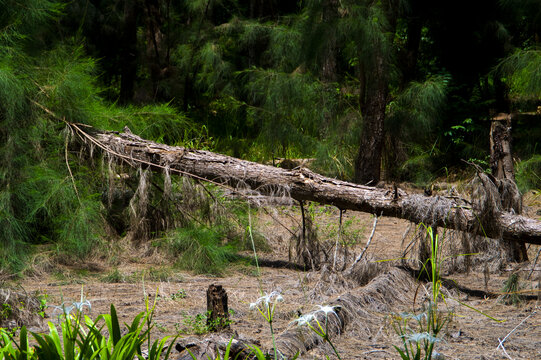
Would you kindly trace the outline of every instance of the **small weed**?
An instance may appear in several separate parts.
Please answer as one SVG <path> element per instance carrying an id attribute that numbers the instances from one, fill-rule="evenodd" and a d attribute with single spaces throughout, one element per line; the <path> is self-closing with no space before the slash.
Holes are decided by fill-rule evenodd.
<path id="1" fill-rule="evenodd" d="M 503 285 L 502 292 L 505 293 L 498 298 L 500 302 L 506 305 L 518 305 L 521 303 L 520 290 L 520 284 L 519 277 L 518 273 L 512 273 L 505 281 Z"/>
<path id="2" fill-rule="evenodd" d="M 181 314 L 182 318 L 180 323 L 176 323 L 175 326 L 177 333 L 182 334 L 187 334 L 202 335 L 210 332 L 210 330 L 219 327 L 230 325 L 233 322 L 230 320 L 218 319 L 214 320 L 218 323 L 208 323 L 208 319 L 211 311 L 208 311 L 204 313 L 199 313 L 195 315 L 189 315 L 185 313 Z M 229 310 L 230 315 L 234 314 L 234 310 Z"/>
<path id="3" fill-rule="evenodd" d="M 101 278 L 100 280 L 103 282 L 108 283 L 120 283 L 131 282 L 129 277 L 128 277 L 117 269 L 115 269 L 109 273 Z"/>
<path id="4" fill-rule="evenodd" d="M 173 272 L 171 268 L 163 267 L 157 268 L 151 267 L 146 271 L 145 272 L 145 277 L 146 279 L 151 281 L 162 282 L 169 281 L 173 279 Z"/>
<path id="5" fill-rule="evenodd" d="M 13 309 L 12 311 L 11 305 L 7 303 L 3 303 L 0 307 L 0 320 L 4 320 L 8 318 L 11 316 Z"/>
<path id="6" fill-rule="evenodd" d="M 86 282 L 82 278 L 78 276 L 74 276 L 73 272 L 67 271 L 60 271 L 60 270 L 53 273 L 53 277 L 57 279 L 59 282 L 58 286 L 59 285 L 68 285 L 79 284 L 83 284 Z"/>
<path id="7" fill-rule="evenodd" d="M 171 299 L 174 300 L 178 300 L 185 299 L 187 296 L 187 294 L 185 290 L 184 289 L 180 289 L 175 293 L 171 295 Z"/>
<path id="8" fill-rule="evenodd" d="M 167 329 L 165 325 L 161 323 L 156 323 L 154 324 L 156 328 L 157 328 L 159 332 L 164 333 L 168 332 L 167 331 Z"/>
<path id="9" fill-rule="evenodd" d="M 39 308 L 38 315 L 39 315 L 43 318 L 47 317 L 46 316 L 45 311 L 48 306 L 47 302 L 48 300 L 48 294 L 46 293 L 41 294 L 37 295 L 37 297 L 40 303 Z"/>

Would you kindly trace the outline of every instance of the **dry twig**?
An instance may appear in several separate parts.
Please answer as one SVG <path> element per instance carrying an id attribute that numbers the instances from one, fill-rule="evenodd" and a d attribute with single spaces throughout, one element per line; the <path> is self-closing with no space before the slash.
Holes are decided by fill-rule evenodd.
<path id="1" fill-rule="evenodd" d="M 362 258 L 369 246 L 374 236 L 378 221 L 381 216 L 381 213 L 380 216 L 374 215 L 375 217 L 372 230 L 366 245 L 359 255 L 355 260 L 351 266 L 350 268 L 350 272 L 352 271 L 354 267 Z"/>

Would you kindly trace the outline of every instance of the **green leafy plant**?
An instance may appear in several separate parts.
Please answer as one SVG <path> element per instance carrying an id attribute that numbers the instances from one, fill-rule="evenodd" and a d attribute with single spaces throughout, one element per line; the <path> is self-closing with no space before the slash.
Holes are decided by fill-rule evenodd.
<path id="1" fill-rule="evenodd" d="M 12 313 L 12 309 L 10 304 L 6 303 L 2 303 L 2 304 L 0 307 L 0 320 L 3 320 L 8 318 Z"/>
<path id="2" fill-rule="evenodd" d="M 422 270 L 428 273 L 431 289 L 430 298 L 424 306 L 424 311 L 419 314 L 408 313 L 396 314 L 392 315 L 392 325 L 395 331 L 399 336 L 402 342 L 402 347 L 393 346 L 403 360 L 412 359 L 420 359 L 429 360 L 433 358 L 435 344 L 440 340 L 439 335 L 444 326 L 452 319 L 452 312 L 440 310 L 440 302 L 446 300 L 441 291 L 441 282 L 440 271 L 442 263 L 445 259 L 441 256 L 441 240 L 438 234 L 434 234 L 432 227 L 425 227 L 430 247 L 430 256 L 422 266 Z"/>
<path id="3" fill-rule="evenodd" d="M 172 300 L 178 300 L 185 299 L 187 296 L 187 294 L 185 290 L 183 289 L 179 289 L 179 290 L 170 296 Z"/>
<path id="4" fill-rule="evenodd" d="M 57 306 L 56 309 L 61 311 L 58 318 L 60 324 L 48 323 L 49 332 L 45 334 L 30 333 L 37 344 L 33 347 L 29 347 L 28 332 L 24 326 L 20 331 L 18 344 L 14 339 L 13 335 L 0 328 L 0 359 L 53 360 L 80 360 L 84 359 L 131 360 L 135 358 L 143 359 L 142 346 L 146 341 L 148 350 L 147 359 L 151 360 L 168 359 L 176 337 L 166 346 L 169 336 L 151 342 L 152 317 L 155 305 L 150 306 L 147 297 L 146 302 L 146 310 L 137 315 L 128 326 L 123 336 L 115 307 L 111 305 L 109 314 L 100 315 L 93 321 L 82 311 L 86 307 L 90 308 L 90 302 L 83 299 L 78 302 Z"/>
<path id="5" fill-rule="evenodd" d="M 215 319 L 210 322 L 208 320 L 210 315 L 210 311 L 203 313 L 199 313 L 195 315 L 189 315 L 185 313 L 181 314 L 182 318 L 180 323 L 176 323 L 175 326 L 176 329 L 179 334 L 189 334 L 202 335 L 208 333 L 213 329 L 222 327 L 230 325 L 233 321 L 219 318 Z M 234 314 L 234 310 L 229 310 L 229 314 L 232 315 Z"/>
<path id="6" fill-rule="evenodd" d="M 47 302 L 48 300 L 48 294 L 46 293 L 42 293 L 44 294 L 39 294 L 37 297 L 39 301 L 39 309 L 38 313 L 43 319 L 46 316 L 45 311 L 48 306 Z"/>
<path id="7" fill-rule="evenodd" d="M 194 315 L 189 315 L 184 312 L 181 316 L 181 322 L 174 325 L 178 333 L 183 334 L 191 334 L 200 335 L 208 333 L 208 328 L 206 322 L 207 318 L 206 314 L 201 313 Z"/>
<path id="8" fill-rule="evenodd" d="M 0 360 L 9 360 L 13 359 L 22 360 L 32 360 L 37 359 L 34 348 L 29 346 L 28 334 L 27 330 L 25 326 L 23 326 L 19 334 L 19 344 L 14 339 L 14 334 L 0 327 Z"/>

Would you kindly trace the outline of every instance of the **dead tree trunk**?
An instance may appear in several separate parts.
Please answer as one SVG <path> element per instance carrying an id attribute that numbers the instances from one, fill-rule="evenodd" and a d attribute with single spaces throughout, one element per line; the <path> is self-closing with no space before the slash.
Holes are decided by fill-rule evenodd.
<path id="1" fill-rule="evenodd" d="M 347 182 L 322 176 L 304 168 L 289 170 L 264 165 L 206 151 L 170 146 L 145 140 L 132 134 L 100 131 L 80 125 L 70 124 L 72 128 L 84 142 L 93 147 L 98 147 L 109 154 L 134 166 L 146 166 L 159 172 L 168 168 L 170 172 L 228 186 L 239 192 L 250 189 L 266 195 L 287 195 L 299 201 L 312 201 L 332 205 L 344 210 L 352 210 L 380 214 L 387 216 L 401 218 L 417 223 L 433 224 L 435 226 L 470 232 L 480 228 L 477 234 L 516 242 L 541 244 L 541 222 L 504 211 L 496 213 L 487 225 L 478 226 L 478 217 L 468 201 L 456 197 L 428 196 L 417 194 L 408 194 L 400 189 L 382 189 Z"/>
<path id="2" fill-rule="evenodd" d="M 510 179 L 514 181 L 514 169 L 511 151 L 511 120 L 510 115 L 504 114 L 498 114 L 500 115 L 492 119 L 490 131 L 490 162 L 492 173 L 497 179 Z"/>
<path id="3" fill-rule="evenodd" d="M 502 202 L 502 209 L 508 212 L 512 211 L 516 214 L 522 214 L 522 199 L 516 185 L 511 147 L 511 114 L 502 114 L 492 119 L 490 131 L 490 162 L 492 173 L 500 182 L 498 189 Z M 506 255 L 507 261 L 522 262 L 528 260 L 527 251 L 524 243 L 509 243 L 504 241 L 501 245 Z"/>

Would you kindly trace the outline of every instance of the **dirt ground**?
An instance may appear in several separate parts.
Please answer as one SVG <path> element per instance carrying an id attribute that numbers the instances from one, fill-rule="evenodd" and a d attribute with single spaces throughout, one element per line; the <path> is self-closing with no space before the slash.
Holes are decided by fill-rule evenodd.
<path id="1" fill-rule="evenodd" d="M 131 261 L 116 266 L 117 274 L 132 279 L 146 270 L 148 275 L 132 282 L 110 283 L 103 280 L 113 269 L 102 266 L 96 267 L 97 271 L 66 268 L 50 275 L 24 279 L 20 285 L 29 292 L 35 291 L 48 296 L 47 319 L 54 322 L 59 310 L 53 306 L 80 300 L 81 292 L 92 305 L 90 313 L 92 317 L 108 311 L 111 303 L 115 305 L 122 321 L 128 322 L 145 308 L 144 294 L 158 294 L 155 316 L 155 331 L 161 336 L 176 334 L 179 329 L 194 331 L 193 319 L 206 311 L 206 290 L 210 284 L 220 284 L 227 290 L 229 307 L 233 311 L 231 328 L 239 334 L 266 347 L 271 339 L 269 328 L 257 311 L 251 311 L 248 306 L 259 297 L 260 288 L 265 292 L 279 291 L 284 299 L 277 307 L 274 327 L 277 334 L 297 325 L 291 322 L 301 313 L 306 313 L 347 293 L 355 294 L 364 290 L 352 282 L 344 284 L 323 283 L 319 272 L 294 270 L 283 267 L 262 266 L 259 278 L 255 266 L 242 264 L 232 266 L 223 277 L 196 276 L 185 272 L 172 271 L 170 266 L 147 259 L 134 257 Z M 445 276 L 466 290 L 450 290 L 449 304 L 454 314 L 452 321 L 445 329 L 443 339 L 436 344 L 436 351 L 446 359 L 541 359 L 541 316 L 538 297 L 541 272 L 535 270 L 530 280 L 526 279 L 529 271 L 519 271 L 525 295 L 530 295 L 518 305 L 506 305 L 483 293 L 499 293 L 510 272 L 505 268 L 486 277 L 483 271 L 473 270 L 470 274 L 452 273 Z M 394 302 L 391 307 L 368 308 L 366 318 L 359 318 L 334 340 L 342 359 L 400 359 L 393 347 L 401 342 L 390 325 L 391 313 L 412 312 L 415 291 L 423 293 L 423 285 L 409 289 L 399 302 Z M 267 237 L 272 251 L 259 254 L 262 260 L 288 260 L 291 243 L 289 230 L 297 231 L 300 221 L 300 214 L 297 208 L 282 207 L 259 211 L 258 230 Z M 399 259 L 411 236 L 402 240 L 409 222 L 392 218 L 380 218 L 374 237 L 366 253 L 370 261 Z M 374 218 L 368 214 L 346 212 L 343 221 L 343 239 L 350 244 L 351 258 L 359 254 L 371 232 Z M 338 228 L 338 211 L 329 207 L 311 208 L 321 239 L 333 242 Z M 324 359 L 326 355 L 335 358 L 328 346 L 321 346 L 302 355 L 301 359 Z M 531 246 L 528 253 L 532 262 L 538 252 L 539 246 Z M 150 273 L 167 269 L 165 277 L 160 281 Z M 534 198 L 528 211 L 535 216 L 539 206 Z M 391 266 L 399 261 L 382 261 L 380 266 Z M 503 349 L 497 345 L 505 338 Z M 482 313 L 500 321 L 493 321 Z"/>

